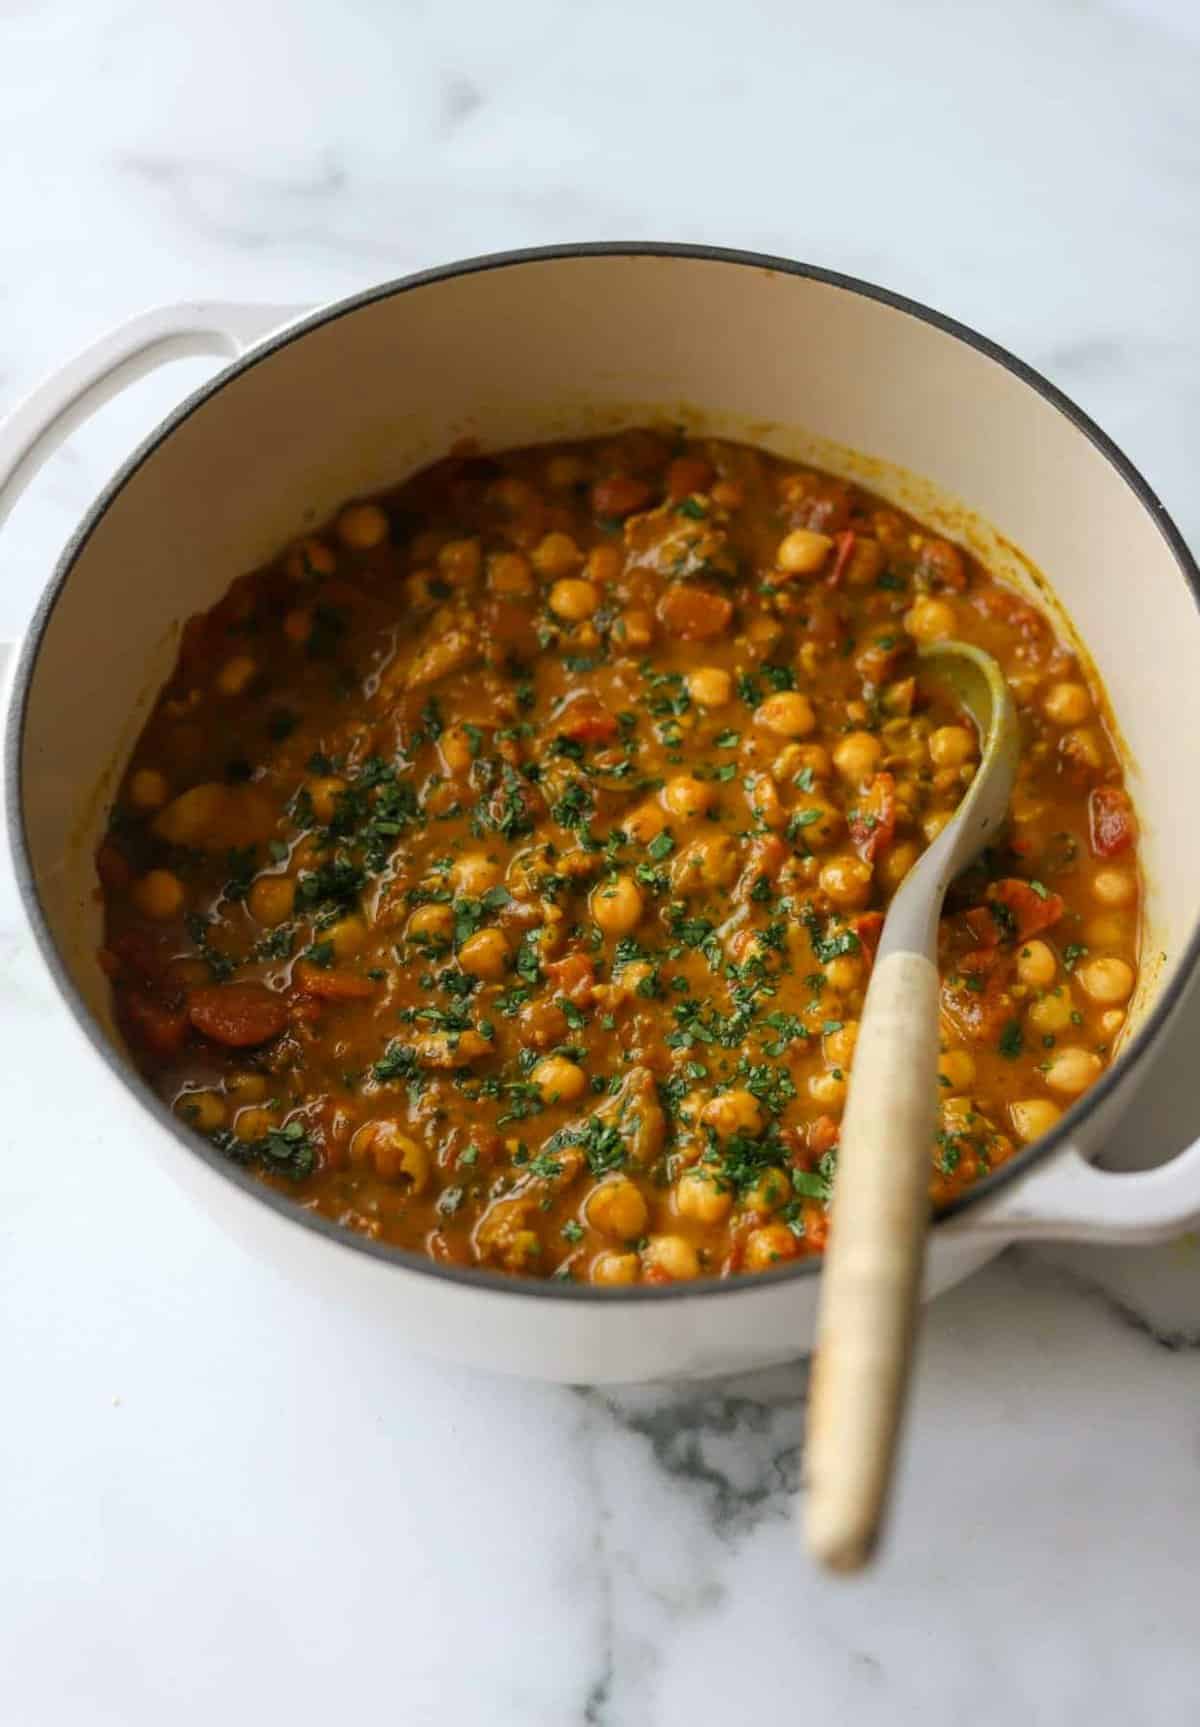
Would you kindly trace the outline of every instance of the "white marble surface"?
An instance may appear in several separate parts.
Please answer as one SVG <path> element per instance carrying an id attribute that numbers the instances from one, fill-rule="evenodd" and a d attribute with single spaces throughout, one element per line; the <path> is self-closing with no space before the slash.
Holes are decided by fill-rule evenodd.
<path id="1" fill-rule="evenodd" d="M 1196 1585 L 1200 1499 L 1200 1249 L 1011 1253 L 930 1312 L 897 1521 L 884 1562 L 865 1582 L 831 1585 L 801 1561 L 789 1520 L 804 1388 L 801 1368 L 736 1383 L 613 1395 L 493 1382 L 421 1363 L 404 1337 L 365 1330 L 284 1285 L 221 1238 L 108 1125 L 104 1081 L 87 1067 L 28 945 L 6 875 L 0 890 L 0 1719 L 9 1727 L 145 1727 L 369 1719 L 460 1727 L 701 1727 L 739 1717 L 891 1724 L 1193 1723 L 1200 1710 Z M 1044 0 L 631 5 L 304 3 L 0 0 L 0 412 L 73 348 L 137 308 L 162 299 L 214 296 L 316 301 L 454 255 L 565 238 L 672 237 L 775 249 L 869 276 L 957 313 L 1043 367 L 1125 444 L 1197 542 L 1194 427 L 1200 408 L 1196 289 L 1200 210 L 1200 15 L 1191 0 Z M 164 374 L 111 407 L 48 467 L 3 534 L 0 637 L 19 633 L 65 534 L 121 455 L 203 367 Z M 1187 1029 L 1113 1151 L 1145 1161 L 1200 1126 Z"/>

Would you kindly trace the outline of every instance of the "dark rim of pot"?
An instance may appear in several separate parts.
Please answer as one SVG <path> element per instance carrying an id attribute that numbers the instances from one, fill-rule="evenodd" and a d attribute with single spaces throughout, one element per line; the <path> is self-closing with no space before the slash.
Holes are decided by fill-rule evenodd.
<path id="1" fill-rule="evenodd" d="M 21 760 L 30 689 L 42 639 L 78 556 L 117 496 L 165 440 L 232 380 L 315 330 L 392 296 L 463 276 L 526 265 L 584 259 L 634 257 L 711 262 L 800 277 L 883 304 L 964 343 L 1008 371 L 1064 416 L 1110 464 L 1152 518 L 1200 609 L 1200 570 L 1159 498 L 1127 456 L 1072 400 L 1015 355 L 960 322 L 902 295 L 838 272 L 769 255 L 702 245 L 617 241 L 536 247 L 474 257 L 396 279 L 308 314 L 247 351 L 180 403 L 119 468 L 64 549 L 20 647 L 5 742 L 5 785 L 8 832 L 19 890 L 47 966 L 86 1036 L 106 1064 L 182 1147 L 261 1204 L 341 1248 L 471 1288 L 544 1299 L 602 1302 L 665 1301 L 752 1294 L 768 1285 L 813 1275 L 821 1266 L 819 1256 L 798 1259 L 753 1276 L 702 1278 L 687 1284 L 604 1289 L 553 1278 L 517 1278 L 481 1269 L 444 1265 L 421 1253 L 362 1238 L 299 1205 L 226 1159 L 208 1141 L 183 1126 L 100 1029 L 76 987 L 52 937 L 35 882 L 25 828 Z M 1180 964 L 1127 1049 L 1045 1137 L 1021 1152 L 938 1214 L 934 1228 L 989 1197 L 1065 1145 L 1077 1128 L 1115 1094 L 1164 1028 L 1200 961 L 1200 926 L 1192 932 Z"/>

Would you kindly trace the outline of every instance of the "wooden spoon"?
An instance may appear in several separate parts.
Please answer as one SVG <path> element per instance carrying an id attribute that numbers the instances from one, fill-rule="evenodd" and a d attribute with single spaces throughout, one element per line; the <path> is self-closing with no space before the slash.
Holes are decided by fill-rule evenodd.
<path id="1" fill-rule="evenodd" d="M 822 1277 L 816 1351 L 810 1384 L 805 1459 L 807 1543 L 815 1558 L 834 1571 L 857 1570 L 871 1557 L 884 1515 L 910 1373 L 929 1210 L 928 1191 L 937 1102 L 938 1014 L 937 931 L 947 885 L 993 840 L 1005 818 L 1020 755 L 1016 711 L 999 666 L 986 652 L 965 643 L 943 642 L 920 650 L 922 682 L 934 683 L 969 713 L 981 736 L 981 765 L 953 818 L 914 866 L 892 901 L 885 921 L 859 1028 L 837 1162 L 829 1240 Z"/>

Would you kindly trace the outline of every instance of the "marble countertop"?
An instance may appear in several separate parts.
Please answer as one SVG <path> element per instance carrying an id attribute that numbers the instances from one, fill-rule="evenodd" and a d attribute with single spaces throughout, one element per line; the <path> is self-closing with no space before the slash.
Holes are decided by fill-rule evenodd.
<path id="1" fill-rule="evenodd" d="M 76 1061 L 75 1038 L 19 924 L 12 883 L 0 873 L 0 1695 L 10 1727 L 186 1727 L 266 1719 L 301 1727 L 364 1715 L 422 1727 L 699 1727 L 740 1717 L 933 1726 L 1196 1721 L 1200 1704 L 1195 1585 L 1200 1514 L 1200 1249 L 1189 1240 L 1153 1250 L 1049 1249 L 1009 1253 L 930 1310 L 893 1536 L 877 1570 L 853 1584 L 819 1579 L 800 1556 L 791 1516 L 804 1392 L 803 1367 L 709 1385 L 598 1392 L 502 1382 L 422 1363 L 395 1334 L 354 1324 L 246 1258 L 119 1138 L 106 1116 L 104 1079 Z M 319 301 L 455 255 L 568 238 L 681 238 L 785 252 L 890 284 L 974 323 L 1045 370 L 1117 437 L 1200 544 L 1193 427 L 1200 412 L 1195 269 L 1200 238 L 1200 16 L 1187 0 L 1010 0 L 1009 4 L 752 1 L 734 11 L 688 4 L 394 6 L 386 0 L 217 0 L 191 12 L 146 0 L 10 0 L 0 7 L 0 151 L 7 166 L 0 248 L 0 412 L 82 343 L 144 305 L 182 297 Z M 46 469 L 3 533 L 0 639 L 20 633 L 62 540 L 120 457 L 205 368 L 188 362 L 110 404 Z M 1193 1015 L 1111 1146 L 1112 1159 L 1147 1161 L 1200 1130 Z"/>

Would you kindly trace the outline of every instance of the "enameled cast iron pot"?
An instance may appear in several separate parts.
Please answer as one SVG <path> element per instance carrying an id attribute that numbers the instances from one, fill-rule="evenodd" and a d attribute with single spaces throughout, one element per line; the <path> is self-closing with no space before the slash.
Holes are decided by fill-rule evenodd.
<path id="1" fill-rule="evenodd" d="M 1191 742 L 1200 734 L 1200 575 L 1149 486 L 1104 435 L 1040 376 L 968 330 L 883 290 L 784 260 L 698 248 L 612 244 L 559 248 L 478 259 L 401 280 L 309 315 L 278 307 L 182 306 L 145 313 L 49 379 L 0 429 L 0 517 L 52 446 L 114 390 L 161 360 L 199 351 L 232 359 L 228 367 L 175 411 L 110 482 L 65 550 L 15 660 L 6 731 L 7 831 L 25 908 L 48 970 L 108 1076 L 109 1107 L 127 1113 L 131 1142 L 157 1157 L 251 1249 L 340 1302 L 365 1302 L 394 1316 L 398 1336 L 441 1355 L 504 1371 L 575 1382 L 703 1375 L 796 1357 L 811 1343 L 819 1264 L 805 1261 L 754 1278 L 605 1291 L 453 1269 L 345 1234 L 259 1184 L 178 1123 L 136 1075 L 119 1043 L 96 953 L 101 925 L 92 857 L 119 771 L 175 656 L 181 620 L 216 601 L 231 580 L 351 495 L 384 487 L 465 437 L 493 448 L 670 416 L 854 475 L 944 530 L 968 538 L 996 570 L 1027 586 L 1044 569 L 1092 656 L 1115 706 L 1140 819 L 1147 886 L 1147 966 L 1119 1059 L 1046 1137 L 976 1189 L 931 1232 L 927 1293 L 949 1287 L 1017 1237 L 1155 1240 L 1200 1217 L 1200 1144 L 1151 1173 L 1107 1175 L 1088 1166 L 1183 999 L 1200 954 L 1200 819 Z"/>

